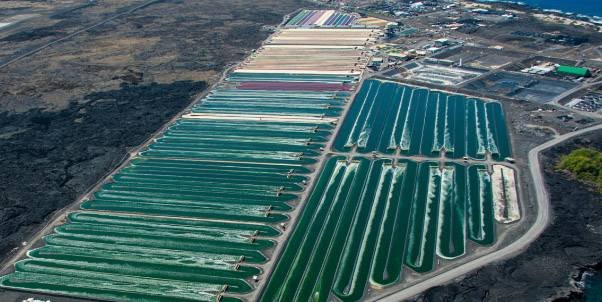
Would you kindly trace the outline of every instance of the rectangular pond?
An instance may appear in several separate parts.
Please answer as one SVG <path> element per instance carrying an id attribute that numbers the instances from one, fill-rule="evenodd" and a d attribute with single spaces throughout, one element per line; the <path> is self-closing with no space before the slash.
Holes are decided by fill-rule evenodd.
<path id="1" fill-rule="evenodd" d="M 405 274 L 427 273 L 436 268 L 439 259 L 449 261 L 464 256 L 470 244 L 478 246 L 491 246 L 495 241 L 495 232 L 497 224 L 494 218 L 494 205 L 491 173 L 484 164 L 466 165 L 456 163 L 420 162 L 401 160 L 395 163 L 390 159 L 379 159 L 375 160 L 359 157 L 350 160 L 342 156 L 335 156 L 328 160 L 262 295 L 261 301 L 330 301 L 335 297 L 342 301 L 358 301 L 364 299 L 369 287 L 374 292 L 386 287 L 404 282 Z"/>
<path id="2" fill-rule="evenodd" d="M 363 85 L 356 97 L 339 133 L 334 144 L 334 150 L 346 152 L 356 147 L 358 152 L 370 152 L 393 153 L 398 149 L 402 155 L 417 156 L 438 157 L 442 151 L 447 157 L 456 158 L 468 157 L 475 159 L 485 159 L 488 153 L 495 159 L 502 160 L 511 155 L 511 148 L 501 104 L 497 102 L 488 102 L 478 99 L 421 88 L 412 87 L 393 82 L 377 80 L 368 80 Z"/>

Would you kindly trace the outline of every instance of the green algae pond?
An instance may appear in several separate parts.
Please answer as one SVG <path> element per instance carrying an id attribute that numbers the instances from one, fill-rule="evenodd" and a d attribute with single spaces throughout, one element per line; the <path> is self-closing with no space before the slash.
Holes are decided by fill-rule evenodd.
<path id="1" fill-rule="evenodd" d="M 511 148 L 501 104 L 496 102 L 486 102 L 482 100 L 420 88 L 412 87 L 397 83 L 379 80 L 367 80 L 357 94 L 334 145 L 336 151 L 347 151 L 354 147 L 360 152 L 371 152 L 392 153 L 398 148 L 403 155 L 413 156 L 417 155 L 438 157 L 442 150 L 448 157 L 455 158 L 469 157 L 475 159 L 484 159 L 488 152 L 495 159 L 501 160 L 511 156 Z"/>
<path id="2" fill-rule="evenodd" d="M 309 176 L 335 126 L 321 118 L 339 116 L 348 92 L 277 91 L 259 91 L 224 88 L 215 90 L 192 108 L 192 114 L 203 113 L 202 117 L 185 115 L 174 123 L 80 205 L 80 210 L 69 214 L 64 222 L 43 238 L 41 246 L 29 251 L 26 258 L 17 262 L 13 273 L 0 277 L 0 287 L 15 289 L 113 301 L 156 302 L 181 301 L 243 301 L 235 296 L 251 293 L 255 288 L 252 278 L 264 273 L 260 266 L 269 260 L 266 252 L 275 247 L 281 234 L 279 224 L 287 221 L 307 183 Z M 278 115 L 295 117 L 282 119 L 269 118 Z M 303 75 L 302 80 L 311 79 L 312 75 Z"/>
<path id="3" fill-rule="evenodd" d="M 28 259 L 17 262 L 14 273 L 1 279 L 3 287 L 8 287 L 113 300 L 136 301 L 185 301 L 212 300 L 218 292 L 244 293 L 252 290 L 251 285 L 244 280 L 262 272 L 251 264 L 267 260 L 260 251 L 274 245 L 272 238 L 280 234 L 276 229 L 265 225 L 188 220 L 162 217 L 135 216 L 82 212 L 76 212 L 69 215 L 69 222 L 56 228 L 55 233 L 44 238 L 44 246 L 28 252 Z"/>
<path id="4" fill-rule="evenodd" d="M 198 159 L 220 161 L 229 161 L 303 165 L 315 163 L 321 147 L 324 147 L 334 126 L 327 124 L 314 124 L 278 122 L 224 120 L 204 120 L 183 118 L 167 130 L 163 137 L 159 138 L 141 154 L 146 157 L 159 158 L 184 158 L 192 160 Z"/>
<path id="5" fill-rule="evenodd" d="M 382 80 L 369 79 L 365 81 L 356 95 L 332 147 L 339 155 L 331 157 L 325 164 L 293 232 L 276 265 L 261 297 L 261 301 L 357 301 L 396 285 L 402 286 L 406 280 L 434 271 L 441 261 L 451 262 L 466 255 L 470 246 L 490 247 L 495 243 L 498 224 L 494 215 L 495 202 L 491 168 L 483 161 L 491 154 L 491 159 L 499 161 L 511 156 L 511 149 L 501 104 Z M 478 160 L 469 165 L 469 159 Z"/>
<path id="6" fill-rule="evenodd" d="M 449 260 L 464 256 L 468 239 L 479 245 L 491 245 L 494 241 L 495 229 L 490 181 L 484 165 L 466 166 L 449 162 L 442 167 L 436 162 L 415 162 L 403 159 L 394 165 L 390 159 L 372 160 L 360 157 L 348 160 L 344 157 L 336 156 L 327 161 L 314 189 L 261 297 L 261 301 L 330 301 L 333 296 L 342 301 L 359 301 L 364 297 L 368 287 L 381 288 L 403 282 L 405 272 L 425 273 L 434 269 L 438 258 Z"/>
<path id="7" fill-rule="evenodd" d="M 195 106 L 191 111 L 195 113 L 214 113 L 218 112 L 227 113 L 239 113 L 290 115 L 317 116 L 339 116 L 345 99 L 350 94 L 345 92 L 331 92 L 285 91 L 279 92 L 264 90 L 253 90 L 225 89 L 216 91 L 209 96 L 201 103 Z"/>
<path id="8" fill-rule="evenodd" d="M 288 223 L 295 207 L 302 201 L 305 205 L 261 294 L 261 301 L 357 301 L 366 297 L 368 288 L 376 290 L 403 283 L 408 274 L 428 273 L 436 269 L 438 260 L 452 261 L 466 255 L 468 246 L 491 246 L 496 236 L 491 176 L 486 165 L 392 159 L 395 151 L 407 156 L 438 157 L 443 151 L 448 158 L 503 159 L 512 155 L 502 109 L 498 103 L 377 80 L 364 81 L 333 144 L 334 151 L 348 152 L 348 156 L 328 157 L 307 200 L 300 199 L 330 140 L 357 77 L 341 75 L 233 72 L 227 77 L 227 82 L 198 102 L 97 190 L 27 254 L 27 258 L 17 261 L 13 272 L 0 278 L 0 287 L 111 301 L 161 302 L 174 301 L 240 301 L 257 288 L 253 278 L 268 275 L 261 269 L 283 237 L 280 225 Z M 390 158 L 378 159 L 352 155 L 352 151 L 383 153 Z M 240 83 L 262 83 L 243 87 L 273 87 L 268 89 L 241 89 Z M 305 83 L 302 90 L 287 90 L 290 83 Z M 337 86 L 331 91 L 314 91 Z"/>

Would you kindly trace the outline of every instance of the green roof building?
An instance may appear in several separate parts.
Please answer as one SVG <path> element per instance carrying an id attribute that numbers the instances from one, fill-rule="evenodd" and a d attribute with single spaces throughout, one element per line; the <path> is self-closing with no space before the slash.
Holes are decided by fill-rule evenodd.
<path id="1" fill-rule="evenodd" d="M 589 69 L 581 67 L 569 66 L 565 65 L 561 65 L 557 67 L 556 72 L 560 74 L 573 76 L 578 77 L 586 77 L 590 76 L 590 72 Z"/>

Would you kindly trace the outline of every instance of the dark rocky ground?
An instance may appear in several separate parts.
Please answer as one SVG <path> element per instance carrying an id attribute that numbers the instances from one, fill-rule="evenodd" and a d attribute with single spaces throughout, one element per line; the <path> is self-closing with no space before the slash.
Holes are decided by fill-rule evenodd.
<path id="1" fill-rule="evenodd" d="M 554 169 L 554 165 L 560 156 L 582 146 L 593 146 L 602 150 L 602 131 L 597 132 L 568 142 L 545 151 L 541 159 L 544 165 L 546 182 L 550 194 L 553 219 L 551 223 L 541 236 L 523 253 L 509 260 L 487 266 L 467 276 L 459 282 L 431 289 L 416 300 L 421 302 L 460 301 L 497 301 L 528 302 L 549 300 L 560 301 L 584 301 L 584 296 L 577 287 L 573 286 L 585 270 L 602 270 L 602 195 L 596 193 L 590 188 L 567 175 Z"/>
<path id="2" fill-rule="evenodd" d="M 233 62 L 238 62 L 270 34 L 262 26 L 278 24 L 284 15 L 308 4 L 297 0 L 259 0 L 250 5 L 248 1 L 175 0 L 159 2 L 51 47 L 0 70 L 0 260 L 44 225 L 53 212 L 71 203 L 119 164 L 128 152 L 143 142 L 219 77 L 220 72 Z M 0 31 L 0 57 L 5 58 L 43 42 L 55 39 L 144 1 L 138 0 L 103 0 L 52 16 L 52 24 L 44 24 L 45 17 L 28 21 L 6 32 Z"/>
<path id="3" fill-rule="evenodd" d="M 204 90 L 205 82 L 180 81 L 169 84 L 152 84 L 136 86 L 125 84 L 118 90 L 99 92 L 82 97 L 83 103 L 72 102 L 67 109 L 56 111 L 44 111 L 34 109 L 24 113 L 10 114 L 6 112 L 0 113 L 0 128 L 3 134 L 0 146 L 2 157 L 2 168 L 0 172 L 0 203 L 2 207 L 0 211 L 0 252 L 5 252 L 23 239 L 23 234 L 28 234 L 50 214 L 74 200 L 123 158 L 127 149 L 143 143 L 151 132 L 159 128 L 167 120 L 188 105 L 192 96 Z"/>

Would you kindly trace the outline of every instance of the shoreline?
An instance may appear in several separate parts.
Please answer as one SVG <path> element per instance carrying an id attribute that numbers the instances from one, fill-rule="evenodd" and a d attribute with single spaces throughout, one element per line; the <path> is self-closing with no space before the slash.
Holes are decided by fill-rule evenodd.
<path id="1" fill-rule="evenodd" d="M 567 18 L 572 20 L 579 21 L 589 22 L 595 25 L 602 26 L 602 15 L 588 15 L 580 13 L 574 12 L 565 11 L 560 9 L 556 9 L 544 8 L 525 3 L 521 1 L 503 0 L 470 0 L 470 2 L 485 4 L 491 4 L 512 5 L 517 6 L 532 13 L 542 13 L 555 15 L 560 17 Z"/>
<path id="2" fill-rule="evenodd" d="M 585 299 L 587 296 L 587 285 L 588 279 L 594 277 L 595 275 L 602 274 L 602 261 L 601 261 L 594 264 L 590 264 L 577 269 L 569 277 L 569 284 L 571 285 L 560 289 L 560 293 L 552 297 L 551 301 L 555 302 L 572 301 L 575 299 Z"/>

